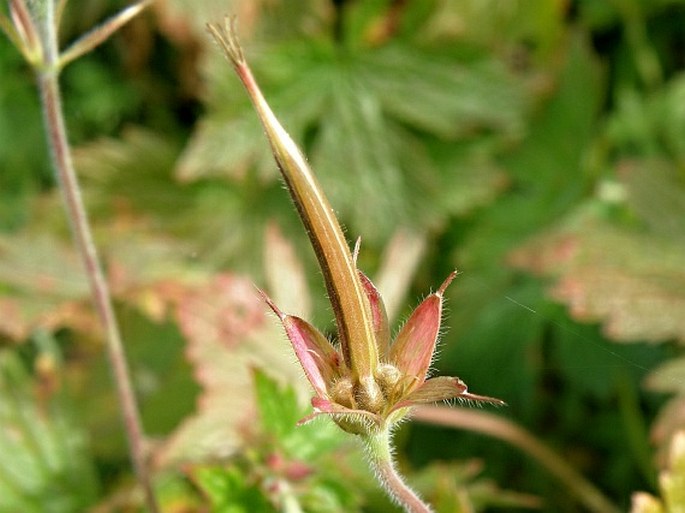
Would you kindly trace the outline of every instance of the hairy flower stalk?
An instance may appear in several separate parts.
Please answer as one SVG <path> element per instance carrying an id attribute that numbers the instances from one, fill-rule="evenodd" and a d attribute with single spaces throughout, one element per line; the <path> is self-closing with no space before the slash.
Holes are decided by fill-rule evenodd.
<path id="1" fill-rule="evenodd" d="M 335 214 L 302 153 L 280 124 L 264 98 L 246 62 L 235 32 L 234 19 L 228 17 L 223 24 L 209 24 L 209 31 L 220 45 L 244 86 L 260 118 L 277 164 L 306 229 L 320 265 L 336 319 L 338 332 L 336 347 L 316 328 L 303 319 L 283 313 L 264 293 L 265 300 L 280 320 L 308 379 L 316 392 L 311 401 L 315 412 L 300 422 L 324 414 L 329 415 L 342 429 L 361 436 L 372 464 L 388 493 L 409 512 L 431 511 L 403 482 L 393 465 L 390 446 L 391 427 L 407 415 L 412 406 L 452 399 L 503 405 L 501 400 L 469 393 L 463 381 L 455 377 L 427 378 L 440 329 L 444 292 L 456 275 L 452 272 L 435 293 L 429 295 L 416 309 L 392 342 L 383 299 L 371 281 L 356 265 L 358 246 L 351 252 Z"/>

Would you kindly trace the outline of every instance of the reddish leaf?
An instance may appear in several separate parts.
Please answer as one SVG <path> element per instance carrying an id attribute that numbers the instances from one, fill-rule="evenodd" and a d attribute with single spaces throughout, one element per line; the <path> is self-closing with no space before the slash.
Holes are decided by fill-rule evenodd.
<path id="1" fill-rule="evenodd" d="M 267 314 L 268 308 L 249 279 L 229 274 L 220 274 L 188 293 L 178 304 L 176 315 L 182 331 L 188 340 L 187 355 L 194 368 L 196 378 L 202 389 L 196 413 L 185 420 L 155 453 L 155 460 L 158 465 L 166 465 L 179 460 L 198 460 L 229 455 L 243 443 L 245 433 L 254 420 L 253 380 L 250 370 L 254 367 L 268 369 L 269 375 L 295 385 L 304 399 L 312 393 L 277 319 Z M 281 277 L 288 283 L 304 282 L 299 263 L 293 259 L 283 259 L 281 263 Z M 287 241 L 279 239 L 279 245 L 287 245 Z"/>
<path id="2" fill-rule="evenodd" d="M 98 333 L 98 322 L 88 304 L 88 285 L 76 254 L 68 244 L 53 236 L 25 234 L 0 237 L 0 281 L 3 287 L 3 295 L 0 299 L 0 334 L 16 341 L 24 340 L 37 328 L 53 330 L 66 326 L 88 333 Z"/>
<path id="3" fill-rule="evenodd" d="M 586 208 L 555 229 L 527 243 L 512 254 L 510 260 L 513 265 L 555 279 L 550 291 L 552 296 L 567 305 L 572 316 L 582 322 L 602 322 L 606 336 L 617 341 L 645 341 L 659 342 L 675 338 L 685 343 L 685 264 L 685 243 L 674 239 L 614 226 L 600 216 L 595 208 Z"/>

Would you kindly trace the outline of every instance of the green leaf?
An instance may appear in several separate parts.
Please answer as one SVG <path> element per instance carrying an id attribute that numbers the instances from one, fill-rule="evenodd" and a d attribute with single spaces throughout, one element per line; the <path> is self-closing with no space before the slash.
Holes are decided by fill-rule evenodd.
<path id="1" fill-rule="evenodd" d="M 354 232 L 363 233 L 366 240 L 377 241 L 389 237 L 399 223 L 420 227 L 434 226 L 454 211 L 461 212 L 494 198 L 504 183 L 500 176 L 493 181 L 491 170 L 495 168 L 492 152 L 522 137 L 529 101 L 526 81 L 508 71 L 498 60 L 484 58 L 464 63 L 447 52 L 394 43 L 371 49 L 360 46 L 342 49 L 317 40 L 303 40 L 263 49 L 259 57 L 250 61 L 266 97 L 286 129 L 311 157 L 312 165 L 344 221 Z M 178 176 L 185 180 L 224 176 L 243 184 L 255 175 L 262 181 L 276 181 L 277 172 L 255 115 L 244 101 L 236 80 L 230 81 L 225 62 L 216 58 L 210 60 L 204 72 L 208 82 L 208 115 L 203 118 L 179 162 Z M 478 155 L 456 147 L 454 141 L 488 143 L 491 149 Z M 457 209 L 450 204 L 448 192 L 461 188 L 462 205 Z M 437 159 L 431 158 L 429 144 L 433 140 L 444 142 Z M 433 201 L 435 193 L 444 194 L 445 201 Z M 470 170 L 461 174 L 454 169 Z M 483 194 L 484 188 L 495 193 Z"/>
<path id="2" fill-rule="evenodd" d="M 137 244 L 145 247 L 147 239 L 162 252 L 164 246 L 173 250 L 163 258 L 175 255 L 176 265 L 187 266 L 187 270 L 178 269 L 180 277 L 203 269 L 224 268 L 228 265 L 236 271 L 246 271 L 258 275 L 263 272 L 258 259 L 245 259 L 244 254 L 254 254 L 263 249 L 263 229 L 273 217 L 278 218 L 280 223 L 295 225 L 297 219 L 289 205 L 272 201 L 274 196 L 282 197 L 282 192 L 276 183 L 266 189 L 251 172 L 240 183 L 205 179 L 188 184 L 174 176 L 173 169 L 179 151 L 173 141 L 135 126 L 124 131 L 119 139 L 102 138 L 80 147 L 75 152 L 75 164 L 83 177 L 84 195 L 94 219 L 104 222 L 102 245 L 109 244 L 112 239 L 112 221 L 123 236 L 112 241 L 133 244 L 131 232 L 143 232 Z"/>
<path id="3" fill-rule="evenodd" d="M 470 62 L 466 65 L 447 55 L 401 45 L 388 45 L 375 51 L 361 54 L 352 75 L 358 77 L 362 84 L 373 92 L 386 114 L 390 117 L 443 139 L 462 138 L 478 132 L 491 130 L 503 137 L 515 140 L 523 134 L 523 114 L 526 108 L 526 96 L 521 79 L 509 73 L 501 63 L 491 60 Z"/>
<path id="4" fill-rule="evenodd" d="M 215 513 L 271 513 L 275 511 L 261 492 L 258 487 L 248 481 L 247 476 L 236 467 L 230 466 L 225 468 L 217 467 L 201 467 L 194 470 L 193 477 L 200 488 L 208 497 L 210 505 L 210 512 Z"/>
<path id="5" fill-rule="evenodd" d="M 184 212 L 188 207 L 187 202 L 188 194 L 192 191 L 174 182 L 171 171 L 179 152 L 173 141 L 139 127 L 129 127 L 116 138 L 101 137 L 74 149 L 74 163 L 81 177 L 90 212 L 97 217 L 112 216 L 129 207 L 139 212 L 155 212 L 160 218 Z"/>
<path id="6" fill-rule="evenodd" d="M 346 437 L 332 422 L 327 419 L 317 419 L 311 422 L 298 426 L 297 422 L 309 412 L 309 408 L 300 407 L 300 401 L 293 388 L 287 384 L 281 385 L 257 367 L 253 372 L 257 402 L 260 415 L 262 430 L 274 438 L 273 442 L 289 457 L 307 462 L 319 460 L 334 452 Z"/>
<path id="7" fill-rule="evenodd" d="M 39 355 L 36 364 L 43 374 L 38 376 L 44 381 L 34 379 L 30 376 L 17 355 L 10 350 L 0 351 L 0 424 L 4 427 L 0 431 L 0 451 L 4 456 L 0 461 L 0 512 L 5 513 L 25 512 L 74 513 L 82 511 L 94 503 L 98 488 L 93 467 L 88 455 L 86 445 L 86 435 L 70 416 L 70 408 L 64 393 L 57 388 L 61 373 L 53 340 L 47 340 L 47 345 Z"/>
<path id="8" fill-rule="evenodd" d="M 292 387 L 286 386 L 280 387 L 277 382 L 269 378 L 265 373 L 258 369 L 253 369 L 253 375 L 257 404 L 263 429 L 275 437 L 277 441 L 281 441 L 295 429 L 297 422 L 301 416 L 301 409 L 298 404 L 298 399 Z"/>
<path id="9" fill-rule="evenodd" d="M 387 121 L 383 115 L 378 97 L 368 92 L 352 74 L 338 73 L 333 82 L 328 113 L 320 122 L 319 132 L 312 149 L 312 160 L 315 171 L 320 177 L 324 189 L 331 197 L 336 198 L 334 203 L 341 216 L 349 220 L 356 227 L 364 227 L 364 238 L 378 239 L 379 233 L 388 233 L 398 220 L 407 214 L 399 199 L 407 197 L 407 193 L 401 181 L 401 171 L 398 156 L 390 145 L 391 138 Z M 363 222 L 361 218 L 372 219 L 373 223 Z M 360 203 L 366 206 L 363 210 L 357 207 Z"/>

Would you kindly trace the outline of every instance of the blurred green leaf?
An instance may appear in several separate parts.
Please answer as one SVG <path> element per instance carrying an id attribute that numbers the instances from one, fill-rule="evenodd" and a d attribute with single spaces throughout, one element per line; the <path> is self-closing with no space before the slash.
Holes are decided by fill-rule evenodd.
<path id="1" fill-rule="evenodd" d="M 3 142 L 0 146 L 0 189 L 2 193 L 0 204 L 0 230 L 18 229 L 27 220 L 32 196 L 43 186 L 52 181 L 42 130 L 40 108 L 34 89 L 32 78 L 20 55 L 5 38 L 3 33 L 0 37 L 0 74 L 3 78 L 0 82 L 0 138 Z"/>
<path id="2" fill-rule="evenodd" d="M 282 439 L 288 436 L 295 428 L 300 416 L 300 410 L 296 394 L 292 388 L 286 387 L 280 389 L 275 381 L 271 380 L 259 369 L 254 369 L 253 374 L 257 404 L 259 409 L 261 423 L 265 431 L 271 433 L 278 439 Z"/>
<path id="3" fill-rule="evenodd" d="M 4 336 L 17 341 L 25 340 L 34 329 L 41 328 L 52 330 L 68 325 L 86 332 L 91 332 L 96 329 L 97 322 L 84 301 L 88 293 L 88 286 L 77 257 L 73 250 L 57 237 L 45 233 L 41 234 L 24 233 L 17 235 L 0 235 L 0 277 L 3 293 L 0 299 L 0 331 Z"/>
<path id="4" fill-rule="evenodd" d="M 124 120 L 132 118 L 140 108 L 140 98 L 130 82 L 115 79 L 116 68 L 107 63 L 88 56 L 75 61 L 65 69 L 62 80 L 64 89 L 68 93 L 65 97 L 65 109 L 72 141 L 88 140 L 94 134 L 102 135 L 114 133 L 121 125 Z"/>
<path id="5" fill-rule="evenodd" d="M 482 464 L 478 461 L 473 460 L 468 462 L 450 463 L 438 462 L 422 469 L 414 479 L 425 497 L 429 499 L 437 513 L 467 513 L 473 511 L 483 511 L 490 507 L 501 507 L 521 509 L 538 509 L 541 504 L 539 499 L 535 496 L 514 492 L 499 488 L 497 484 L 479 474 L 483 471 Z"/>
<path id="6" fill-rule="evenodd" d="M 672 435 L 685 423 L 679 348 L 668 344 L 612 345 L 612 339 L 683 340 L 682 316 L 685 123 L 682 51 L 683 0 L 502 1 L 498 0 L 346 1 L 340 10 L 329 0 L 171 0 L 154 4 L 155 16 L 141 18 L 127 33 L 66 71 L 63 82 L 71 140 L 90 140 L 76 152 L 76 162 L 115 296 L 147 429 L 155 435 L 173 434 L 155 455 L 198 459 L 232 456 L 205 491 L 217 509 L 242 501 L 243 511 L 271 511 L 290 500 L 306 511 L 359 511 L 392 511 L 371 477 L 345 458 L 358 456 L 327 420 L 293 427 L 310 392 L 276 323 L 271 326 L 246 291 L 264 279 L 292 312 L 330 319 L 322 293 L 309 296 L 306 285 L 320 282 L 309 251 L 275 251 L 273 241 L 264 243 L 265 228 L 276 218 L 286 240 L 305 240 L 282 190 L 266 142 L 238 84 L 206 36 L 204 23 L 237 13 L 247 55 L 271 104 L 309 156 L 351 237 L 364 235 L 363 267 L 372 274 L 389 234 L 411 228 L 426 257 L 419 269 L 397 279 L 417 298 L 456 266 L 463 272 L 450 294 L 451 329 L 444 337 L 441 370 L 462 376 L 473 390 L 507 399 L 509 414 L 551 442 L 625 507 L 630 489 L 648 489 L 649 468 L 637 470 L 636 453 L 648 445 L 635 423 L 650 422 L 660 407 L 651 438 L 663 458 Z M 32 77 L 13 48 L 0 37 L 0 226 L 16 231 L 0 236 L 0 331 L 3 340 L 22 341 L 38 328 L 58 330 L 68 349 L 66 378 L 76 391 L 93 438 L 92 450 L 107 481 L 131 482 L 108 372 L 92 341 L 98 332 L 80 267 L 68 245 L 68 228 L 55 194 L 37 192 L 52 187 Z M 482 475 L 463 476 L 460 463 L 448 463 L 451 472 L 427 472 L 426 485 L 437 507 L 455 511 L 465 493 L 474 510 L 497 498 L 527 500 L 494 486 L 489 478 L 543 496 L 548 508 L 571 513 L 563 490 L 500 447 L 475 435 L 423 431 L 412 425 L 411 463 L 478 455 L 489 462 Z M 67 42 L 113 7 L 100 0 L 71 9 L 59 34 Z M 266 423 L 260 422 L 250 365 L 271 371 L 260 387 Z M 196 397 L 182 354 L 184 347 L 201 389 L 195 414 L 184 419 Z M 636 387 L 644 373 L 663 358 L 671 358 L 647 379 L 647 393 Z M 551 284 L 552 297 L 569 306 L 579 325 L 548 299 L 544 283 Z M 115 489 L 102 506 L 114 512 L 125 485 Z M 174 507 L 195 510 L 203 506 L 181 500 Z M 634 411 L 626 411 L 625 394 L 633 395 Z M 109 139 L 91 139 L 97 131 L 108 131 Z M 132 121 L 147 128 L 123 128 Z M 245 423 L 233 416 L 245 411 Z"/>
<path id="7" fill-rule="evenodd" d="M 658 368 L 654 370 L 647 380 L 647 385 L 650 389 L 661 392 L 676 392 L 685 395 L 685 357 L 672 359 Z"/>
<path id="8" fill-rule="evenodd" d="M 0 279 L 4 293 L 0 300 L 0 332 L 16 341 L 24 340 L 35 327 L 53 330 L 67 327 L 84 334 L 96 335 L 101 327 L 90 305 L 90 292 L 80 260 L 74 249 L 56 235 L 49 234 L 43 220 L 37 219 L 35 224 L 16 234 L 0 236 Z M 140 227 L 137 222 L 121 221 L 118 225 L 107 225 L 107 241 L 101 251 L 110 258 L 108 271 L 111 289 L 116 298 L 136 307 L 153 319 L 162 320 L 185 289 L 205 279 L 209 272 L 192 258 L 192 253 L 181 243 L 169 237 L 161 238 Z M 54 214 L 54 209 L 46 209 L 46 215 Z"/>
<path id="9" fill-rule="evenodd" d="M 10 350 L 0 351 L 0 447 L 3 456 L 0 460 L 0 511 L 4 513 L 31 512 L 71 513 L 81 512 L 93 503 L 99 490 L 93 467 L 88 455 L 86 444 L 87 436 L 70 415 L 71 409 L 60 386 L 61 372 L 54 347 L 47 349 L 55 343 L 50 341 L 47 348 L 36 357 L 38 379 L 32 378 L 17 355 Z"/>
<path id="10" fill-rule="evenodd" d="M 493 148 L 521 138 L 529 101 L 525 83 L 492 58 L 465 63 L 448 54 L 394 43 L 372 49 L 362 48 L 347 49 L 332 46 L 329 42 L 310 41 L 305 45 L 298 42 L 274 47 L 252 61 L 268 100 L 290 133 L 304 145 L 325 188 L 336 201 L 337 209 L 353 228 L 372 240 L 388 236 L 398 221 L 421 226 L 446 216 L 446 202 L 434 204 L 427 200 L 446 183 L 456 183 L 460 175 L 452 173 L 463 153 L 450 153 L 447 143 L 438 154 L 442 159 L 430 159 L 425 144 L 431 137 L 445 141 L 488 140 Z M 225 62 L 213 58 L 207 68 L 210 112 L 202 121 L 181 159 L 178 171 L 183 180 L 222 175 L 242 180 L 253 166 L 264 179 L 274 181 L 277 174 L 256 118 L 242 97 L 236 102 L 238 84 L 227 79 L 229 75 Z M 484 196 L 475 192 L 473 202 L 468 203 L 470 184 L 477 181 L 480 190 L 488 184 L 496 191 L 501 182 L 493 184 L 488 173 L 478 182 L 477 168 L 460 183 L 465 207 L 482 203 Z M 496 167 L 487 153 L 481 153 L 481 169 Z M 363 213 L 357 207 L 361 201 L 365 206 Z M 461 161 L 463 169 L 471 163 Z"/>
<path id="11" fill-rule="evenodd" d="M 558 228 L 520 248 L 512 257 L 512 261 L 519 266 L 554 278 L 556 282 L 551 291 L 552 296 L 568 305 L 572 316 L 584 322 L 602 321 L 607 337 L 619 341 L 642 341 L 661 342 L 673 339 L 685 341 L 685 320 L 681 314 L 685 307 L 685 277 L 682 271 L 685 267 L 685 246 L 680 242 L 620 228 L 604 221 L 595 208 L 589 206 L 572 216 Z"/>
<path id="12" fill-rule="evenodd" d="M 516 140 L 521 136 L 527 97 L 520 78 L 508 72 L 501 62 L 486 59 L 465 63 L 460 62 L 451 56 L 400 45 L 386 45 L 374 51 L 360 54 L 357 66 L 351 70 L 352 76 L 359 79 L 362 86 L 373 92 L 385 113 L 390 117 L 443 139 L 455 139 L 483 131 L 491 131 L 502 137 Z M 364 97 L 356 101 L 364 108 Z"/>
<path id="13" fill-rule="evenodd" d="M 685 144 L 681 135 L 685 129 L 685 111 L 683 107 L 685 95 L 685 74 L 679 73 L 670 79 L 662 89 L 648 96 L 633 88 L 620 89 L 617 93 L 617 107 L 607 119 L 607 136 L 616 149 L 628 157 L 638 157 L 657 158 L 667 156 L 673 159 L 681 166 L 685 159 Z"/>
<path id="14" fill-rule="evenodd" d="M 220 468 L 205 467 L 197 469 L 193 474 L 195 481 L 208 498 L 210 503 L 210 512 L 215 513 L 269 513 L 277 511 L 269 503 L 267 499 L 253 483 L 248 482 L 246 476 L 236 467 Z"/>
<path id="15" fill-rule="evenodd" d="M 685 177 L 680 177 L 676 166 L 670 161 L 663 159 L 644 159 L 625 162 L 620 165 L 619 170 L 620 177 L 625 186 L 627 197 L 627 202 L 632 211 L 643 221 L 649 231 L 657 236 L 668 238 L 685 243 Z"/>
<path id="16" fill-rule="evenodd" d="M 537 111 L 525 140 L 502 158 L 501 167 L 506 170 L 509 187 L 492 203 L 482 208 L 462 223 L 453 223 L 436 250 L 436 263 L 443 274 L 455 266 L 465 273 L 457 279 L 458 286 L 449 291 L 450 330 L 444 338 L 442 357 L 438 363 L 444 373 L 458 375 L 466 381 L 472 390 L 504 399 L 524 416 L 536 411 L 537 405 L 531 399 L 543 372 L 539 367 L 541 346 L 553 311 L 542 295 L 543 290 L 536 281 L 522 278 L 507 265 L 508 254 L 528 237 L 561 216 L 583 198 L 586 178 L 583 167 L 587 145 L 591 141 L 601 97 L 601 75 L 594 56 L 585 40 L 578 35 L 567 40 L 553 91 Z M 493 379 L 492 370 L 497 368 L 497 378 Z"/>
<path id="17" fill-rule="evenodd" d="M 159 218 L 180 213 L 187 209 L 189 196 L 193 191 L 179 186 L 171 179 L 171 171 L 179 151 L 172 140 L 139 127 L 129 127 L 116 138 L 101 137 L 75 148 L 74 153 L 75 166 L 82 177 L 85 196 L 91 212 L 99 218 L 124 214 L 130 211 L 141 213 L 155 212 Z"/>
<path id="18" fill-rule="evenodd" d="M 283 195 L 278 185 L 265 190 L 261 183 L 255 183 L 256 177 L 248 176 L 239 184 L 222 180 L 201 180 L 191 184 L 180 181 L 173 176 L 173 166 L 179 150 L 172 140 L 137 127 L 131 127 L 122 133 L 120 139 L 101 138 L 79 147 L 75 152 L 75 164 L 83 178 L 85 196 L 94 215 L 103 220 L 103 244 L 107 244 L 112 237 L 108 232 L 113 226 L 106 221 L 111 220 L 122 232 L 133 229 L 147 233 L 135 243 L 145 247 L 147 234 L 173 249 L 178 264 L 187 263 L 188 271 L 178 269 L 180 275 L 188 275 L 193 270 L 223 268 L 228 265 L 237 272 L 247 270 L 258 276 L 263 270 L 258 260 L 245 258 L 262 250 L 264 228 L 272 218 L 276 217 L 282 225 L 296 225 L 297 219 L 289 204 L 275 204 L 273 197 Z"/>

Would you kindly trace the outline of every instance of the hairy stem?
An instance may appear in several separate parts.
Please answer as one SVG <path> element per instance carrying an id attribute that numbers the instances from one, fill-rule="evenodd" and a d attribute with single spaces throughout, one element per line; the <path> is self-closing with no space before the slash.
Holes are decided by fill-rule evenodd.
<path id="1" fill-rule="evenodd" d="M 386 428 L 361 437 L 367 450 L 367 457 L 383 487 L 393 500 L 397 502 L 408 513 L 431 513 L 432 509 L 420 499 L 418 495 L 405 483 L 402 477 L 397 471 L 392 456 L 390 431 Z"/>
<path id="2" fill-rule="evenodd" d="M 82 198 L 79 184 L 74 168 L 67 138 L 58 80 L 58 57 L 56 31 L 52 9 L 48 9 L 48 17 L 43 28 L 44 61 L 37 71 L 46 131 L 51 151 L 52 163 L 56 172 L 77 247 L 88 278 L 92 297 L 105 332 L 107 349 L 115 380 L 117 394 L 122 411 L 132 461 L 137 478 L 144 490 L 146 502 L 151 513 L 158 513 L 159 511 L 147 465 L 143 430 L 131 381 L 119 328 L 115 316 L 109 288 L 103 272 Z"/>

